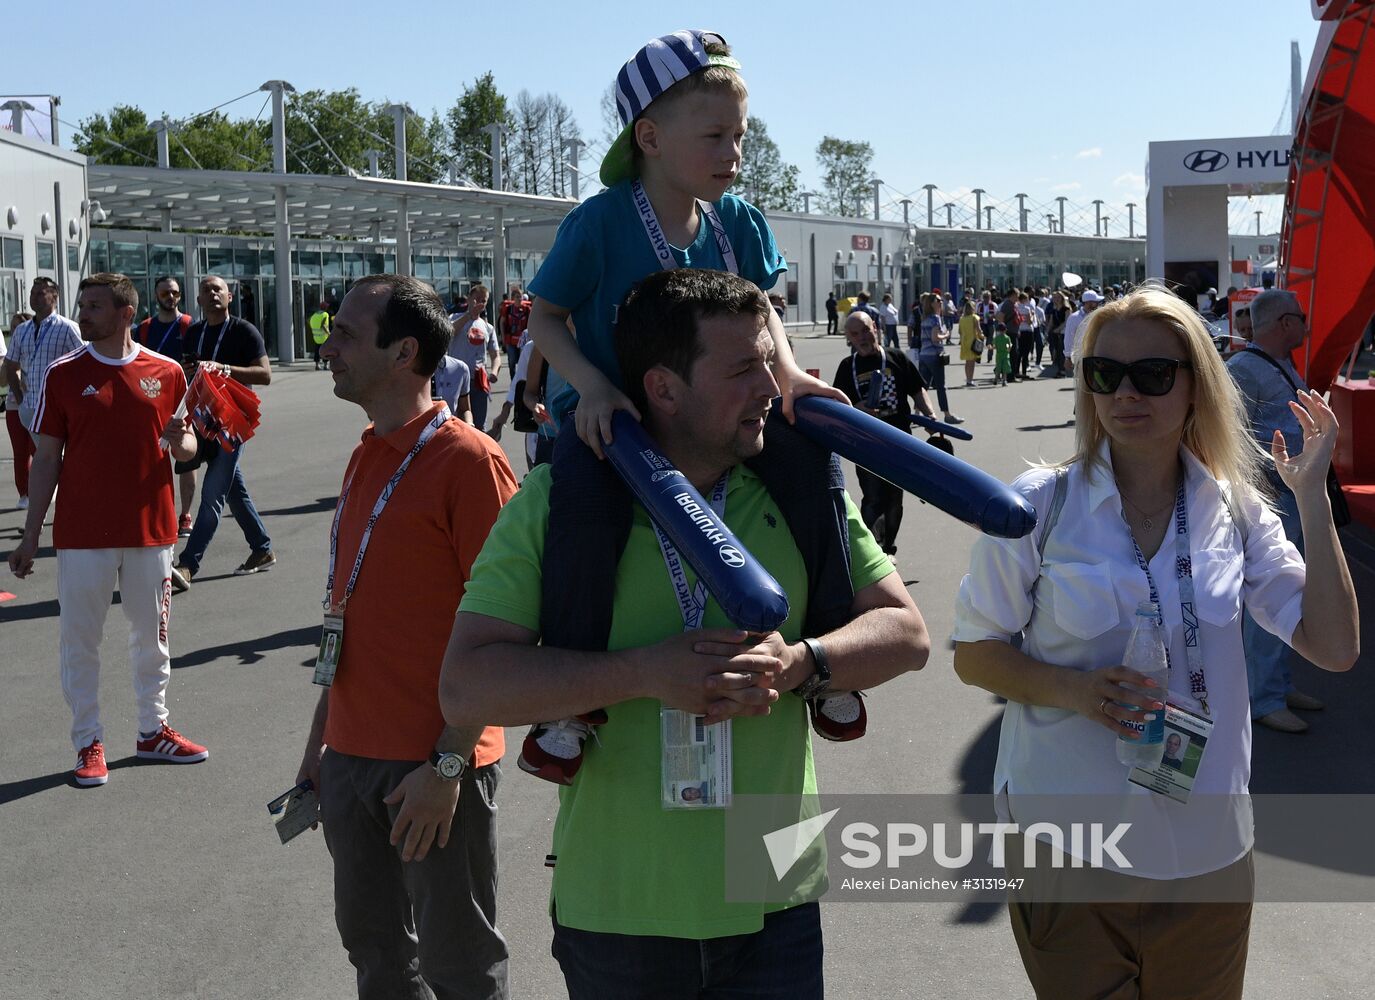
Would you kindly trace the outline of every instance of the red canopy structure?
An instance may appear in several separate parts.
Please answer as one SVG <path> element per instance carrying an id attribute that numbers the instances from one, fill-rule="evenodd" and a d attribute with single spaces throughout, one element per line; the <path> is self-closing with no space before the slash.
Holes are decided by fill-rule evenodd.
<path id="1" fill-rule="evenodd" d="M 1312 0 L 1314 14 L 1322 23 L 1306 81 L 1288 182 L 1279 269 L 1285 287 L 1296 293 L 1309 318 L 1311 336 L 1293 359 L 1311 388 L 1325 393 L 1352 351 L 1375 310 L 1375 136 L 1375 0 Z"/>

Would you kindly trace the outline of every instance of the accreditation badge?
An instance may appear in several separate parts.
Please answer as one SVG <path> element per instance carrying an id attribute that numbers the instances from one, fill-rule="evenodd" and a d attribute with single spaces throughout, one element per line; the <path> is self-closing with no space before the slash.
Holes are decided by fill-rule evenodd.
<path id="1" fill-rule="evenodd" d="M 325 687 L 331 687 L 342 652 L 344 629 L 344 617 L 342 612 L 327 612 L 324 616 L 322 631 L 313 679 L 314 684 Z"/>
<path id="2" fill-rule="evenodd" d="M 730 720 L 706 726 L 705 717 L 674 709 L 661 709 L 661 804 L 664 809 L 728 808 L 732 798 L 732 732 Z"/>
<path id="3" fill-rule="evenodd" d="M 1180 803 L 1187 804 L 1215 722 L 1203 715 L 1172 703 L 1167 703 L 1164 722 L 1164 751 L 1161 763 L 1153 769 L 1133 768 L 1129 774 L 1129 781 Z"/>

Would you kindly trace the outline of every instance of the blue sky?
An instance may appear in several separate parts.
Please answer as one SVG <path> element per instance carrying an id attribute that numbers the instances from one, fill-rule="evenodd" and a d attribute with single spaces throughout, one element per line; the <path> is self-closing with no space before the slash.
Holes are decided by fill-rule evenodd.
<path id="1" fill-rule="evenodd" d="M 556 91 L 572 109 L 595 151 L 603 147 L 599 97 L 624 61 L 648 38 L 686 25 L 716 29 L 733 45 L 751 90 L 751 114 L 765 119 L 786 160 L 798 165 L 808 188 L 819 184 L 813 150 L 824 134 L 871 142 L 887 215 L 901 217 L 896 200 L 911 195 L 924 217 L 923 184 L 937 184 L 936 206 L 980 186 L 999 204 L 1021 191 L 1043 213 L 1060 194 L 1079 207 L 1101 197 L 1114 234 L 1125 232 L 1125 201 L 1143 203 L 1147 141 L 1270 134 L 1280 119 L 1289 88 L 1289 44 L 1297 39 L 1306 71 L 1317 31 L 1306 0 L 1159 0 L 1149 5 L 1074 1 L 1021 3 L 969 0 L 956 4 L 883 0 L 855 6 L 808 1 L 770 5 L 706 2 L 691 6 L 646 3 L 522 2 L 508 7 L 396 0 L 391 5 L 243 0 L 232 7 L 192 2 L 172 14 L 165 4 L 129 0 L 119 5 L 119 23 L 85 30 L 78 23 L 86 4 L 69 0 L 59 8 L 25 4 L 6 17 L 13 38 L 38 39 L 53 31 L 53 10 L 63 9 L 68 41 L 10 47 L 0 87 L 6 93 L 58 93 L 68 123 L 122 101 L 177 118 L 195 114 L 281 76 L 300 89 L 356 87 L 368 99 L 404 100 L 421 113 L 450 106 L 466 82 L 491 69 L 503 93 Z M 259 94 L 230 105 L 227 112 L 252 118 L 263 102 Z M 1252 206 L 1234 202 L 1233 216 L 1253 228 Z M 1278 226 L 1277 198 L 1268 200 L 1266 221 Z M 215 17 L 219 22 L 202 43 L 197 36 Z"/>

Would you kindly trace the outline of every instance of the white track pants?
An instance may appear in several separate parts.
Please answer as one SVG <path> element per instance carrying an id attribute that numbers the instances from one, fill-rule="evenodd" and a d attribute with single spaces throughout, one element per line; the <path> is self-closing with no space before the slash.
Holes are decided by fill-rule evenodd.
<path id="1" fill-rule="evenodd" d="M 167 716 L 164 694 L 171 674 L 167 628 L 171 593 L 170 574 L 172 546 L 118 549 L 58 549 L 57 558 L 60 611 L 60 668 L 64 696 L 73 714 L 71 735 L 75 750 L 104 737 L 99 715 L 99 649 L 114 590 L 118 587 L 122 607 L 130 625 L 129 647 L 140 732 L 157 731 Z"/>

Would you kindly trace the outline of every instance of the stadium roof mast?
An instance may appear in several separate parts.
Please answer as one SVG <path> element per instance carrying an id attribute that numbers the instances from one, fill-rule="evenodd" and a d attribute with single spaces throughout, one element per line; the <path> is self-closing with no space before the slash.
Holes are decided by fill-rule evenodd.
<path id="1" fill-rule="evenodd" d="M 287 147 L 284 105 L 286 93 L 296 93 L 295 88 L 287 81 L 278 79 L 265 82 L 259 89 L 270 92 L 272 107 L 272 160 L 273 172 L 280 180 L 275 186 L 274 255 L 276 327 L 280 331 L 292 331 L 292 286 L 289 218 L 285 179 L 287 172 Z M 279 355 L 283 364 L 294 361 L 294 337 L 288 334 L 278 337 Z M 164 143 L 166 133 L 161 133 Z"/>

